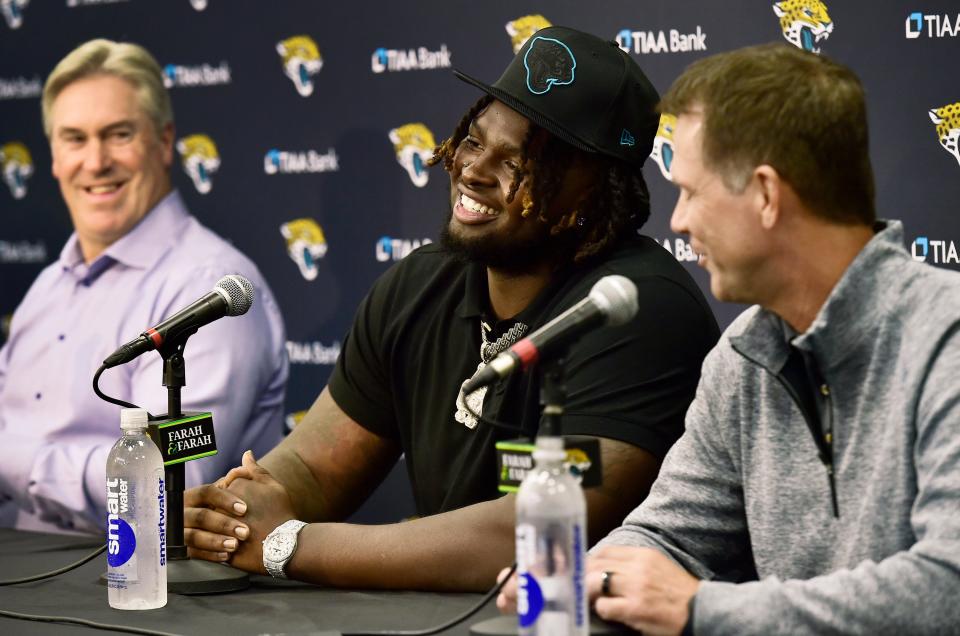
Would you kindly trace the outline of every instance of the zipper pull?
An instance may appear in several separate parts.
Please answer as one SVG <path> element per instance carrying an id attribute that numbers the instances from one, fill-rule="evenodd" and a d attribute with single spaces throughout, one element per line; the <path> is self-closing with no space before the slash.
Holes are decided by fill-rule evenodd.
<path id="1" fill-rule="evenodd" d="M 825 405 L 824 412 L 825 418 L 822 424 L 825 444 L 829 455 L 825 463 L 828 477 L 831 494 L 831 500 L 834 518 L 839 518 L 838 504 L 833 462 L 833 450 L 832 446 L 833 442 L 833 428 L 831 404 L 831 393 L 827 383 L 821 383 L 820 392 L 823 397 Z"/>

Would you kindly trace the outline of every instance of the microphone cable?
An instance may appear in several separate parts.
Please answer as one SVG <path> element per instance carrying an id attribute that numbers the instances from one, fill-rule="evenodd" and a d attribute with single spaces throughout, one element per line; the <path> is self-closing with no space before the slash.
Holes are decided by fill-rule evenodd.
<path id="1" fill-rule="evenodd" d="M 472 607 L 444 623 L 434 627 L 417 630 L 386 630 L 342 632 L 342 636 L 431 636 L 451 628 L 466 620 L 475 614 L 487 604 L 491 599 L 497 595 L 516 570 L 517 564 L 513 563 L 505 576 L 497 583 Z"/>
<path id="2" fill-rule="evenodd" d="M 102 364 L 93 377 L 93 389 L 96 395 L 105 401 L 111 403 L 127 408 L 140 408 L 133 404 L 104 394 L 100 389 L 98 385 L 100 376 L 108 367 Z"/>
<path id="3" fill-rule="evenodd" d="M 484 387 L 479 387 L 469 394 L 464 394 L 463 406 L 467 412 L 477 420 L 478 424 L 483 423 L 495 428 L 507 431 L 516 434 L 522 434 L 525 432 L 522 425 L 511 424 L 497 419 L 493 417 L 487 417 L 475 411 L 466 399 L 467 395 L 471 395 Z"/>
<path id="4" fill-rule="evenodd" d="M 0 610 L 0 617 L 50 623 L 61 623 L 74 624 L 109 631 L 113 631 L 152 636 L 182 636 L 179 634 L 130 626 L 96 622 L 91 620 L 73 617 L 59 616 L 34 615 L 4 610 Z"/>
<path id="5" fill-rule="evenodd" d="M 65 573 L 83 565 L 103 553 L 107 549 L 105 544 L 91 553 L 74 563 L 46 573 L 16 579 L 4 580 L 0 580 L 0 586 L 5 586 L 32 582 L 47 579 Z"/>
<path id="6" fill-rule="evenodd" d="M 493 597 L 497 595 L 516 570 L 518 564 L 514 563 L 503 578 L 497 583 L 472 607 L 444 623 L 434 627 L 417 630 L 386 630 L 342 632 L 342 636 L 430 636 L 440 633 L 465 621 L 482 609 Z M 0 609 L 0 617 L 31 621 L 75 624 L 110 631 L 115 631 L 152 636 L 178 636 L 178 634 L 129 626 L 101 623 L 76 617 L 35 615 Z M 0 581 L 0 586 L 31 582 L 52 577 L 76 568 L 84 564 L 103 552 L 107 546 L 103 546 L 93 553 L 75 563 L 55 571 L 40 575 L 5 581 Z"/>
<path id="7" fill-rule="evenodd" d="M 64 616 L 36 615 L 0 609 L 0 617 L 38 622 L 75 624 L 110 631 L 124 632 L 149 636 L 179 636 L 176 634 L 129 626 L 101 623 L 86 619 Z M 54 577 L 80 567 L 103 553 L 107 549 L 105 544 L 74 563 L 46 573 L 16 579 L 0 580 L 0 586 L 6 586 L 34 582 Z"/>

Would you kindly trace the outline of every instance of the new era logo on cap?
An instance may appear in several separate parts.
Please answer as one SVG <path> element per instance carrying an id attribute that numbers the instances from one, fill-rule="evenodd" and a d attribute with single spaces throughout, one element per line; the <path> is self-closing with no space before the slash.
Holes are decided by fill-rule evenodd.
<path id="1" fill-rule="evenodd" d="M 627 129 L 623 129 L 621 133 L 620 141 L 620 145 L 629 146 L 635 146 L 635 139 L 631 133 Z"/>

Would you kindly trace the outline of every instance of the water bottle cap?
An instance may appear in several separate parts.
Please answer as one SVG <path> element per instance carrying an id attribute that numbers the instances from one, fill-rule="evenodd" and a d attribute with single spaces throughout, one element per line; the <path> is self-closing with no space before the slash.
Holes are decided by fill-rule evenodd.
<path id="1" fill-rule="evenodd" d="M 121 410 L 121 430 L 144 429 L 148 427 L 148 413 L 146 409 L 138 408 L 125 408 Z"/>
<path id="2" fill-rule="evenodd" d="M 554 436 L 539 435 L 536 440 L 533 456 L 534 460 L 540 462 L 544 461 L 549 462 L 562 462 L 566 457 L 563 438 Z"/>

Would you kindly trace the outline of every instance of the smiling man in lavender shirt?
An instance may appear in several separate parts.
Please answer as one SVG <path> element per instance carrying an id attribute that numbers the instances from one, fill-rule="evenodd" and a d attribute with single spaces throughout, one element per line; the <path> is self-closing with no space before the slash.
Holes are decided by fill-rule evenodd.
<path id="1" fill-rule="evenodd" d="M 223 275 L 238 272 L 253 282 L 257 295 L 247 316 L 213 322 L 193 336 L 186 347 L 187 385 L 182 393 L 184 410 L 213 410 L 219 455 L 186 464 L 187 483 L 200 483 L 219 476 L 249 447 L 266 451 L 280 440 L 287 365 L 282 319 L 272 295 L 254 263 L 191 216 L 170 181 L 174 133 L 172 111 L 159 66 L 147 51 L 133 44 L 96 40 L 81 45 L 59 63 L 43 87 L 43 120 L 51 146 L 53 175 L 58 181 L 75 230 L 57 259 L 40 274 L 13 316 L 9 340 L 0 352 L 0 525 L 55 532 L 101 531 L 105 512 L 105 464 L 108 451 L 120 433 L 118 408 L 97 398 L 90 387 L 94 371 L 117 346 L 208 292 Z M 141 405 L 154 413 L 166 412 L 160 356 L 146 355 L 104 374 L 99 385 L 106 394 Z"/>

